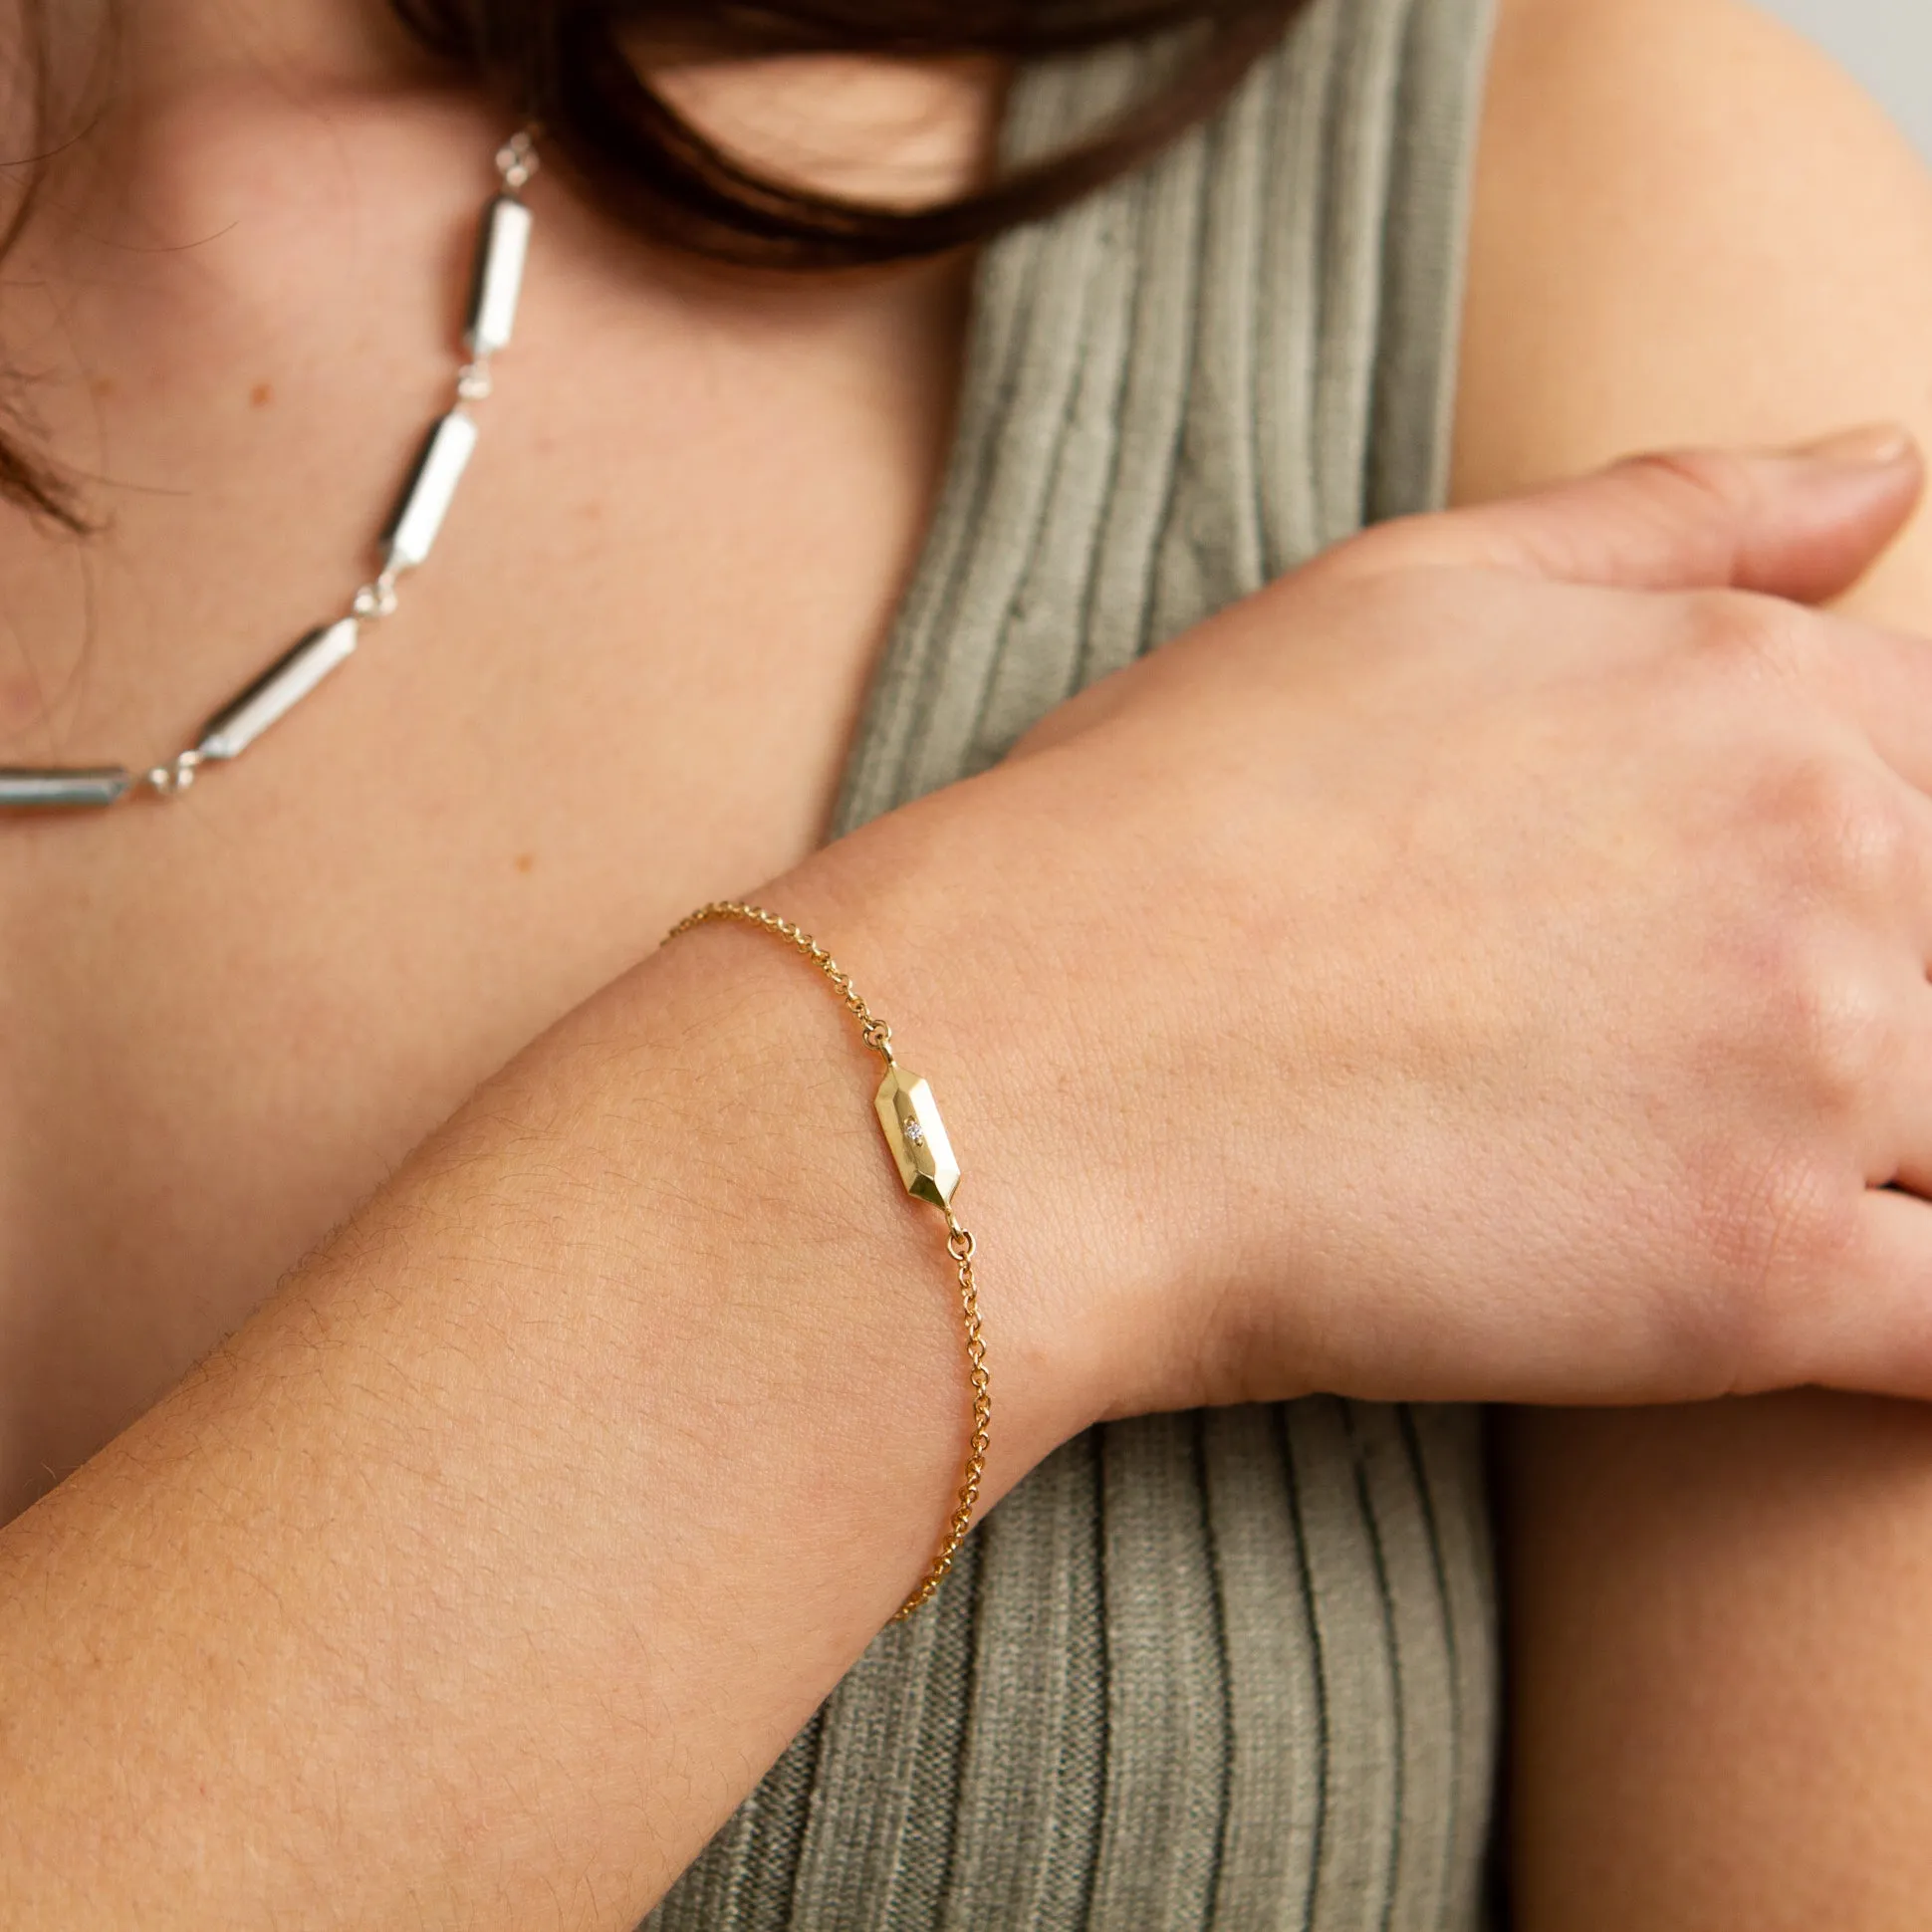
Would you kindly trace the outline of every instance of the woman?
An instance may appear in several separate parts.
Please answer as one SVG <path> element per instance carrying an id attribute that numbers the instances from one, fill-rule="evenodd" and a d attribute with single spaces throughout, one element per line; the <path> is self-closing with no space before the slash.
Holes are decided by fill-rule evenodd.
<path id="1" fill-rule="evenodd" d="M 540 179 L 528 300 L 447 535 L 371 647 L 257 749 L 177 799 L 6 825 L 7 983 L 9 1494 L 24 1511 L 0 1539 L 7 1911 L 18 1924 L 628 1924 L 668 1890 L 664 1924 L 1466 1924 L 1478 1904 L 1493 1709 L 1478 1466 L 1467 1414 L 1379 1401 L 1656 1402 L 1797 1385 L 1928 1393 L 1921 1021 L 1929 675 L 1909 627 L 1932 611 L 1921 529 L 1828 617 L 1913 513 L 1919 465 L 1890 432 L 1790 456 L 1679 457 L 1334 545 L 1363 518 L 1431 507 L 1454 373 L 1457 496 L 1490 503 L 1643 446 L 1808 441 L 1834 423 L 1924 414 L 1925 187 L 1860 107 L 1751 17 L 1674 0 L 1516 0 L 1490 64 L 1459 373 L 1456 263 L 1484 38 L 1474 9 L 1427 1 L 1222 17 L 1251 74 L 1212 128 L 987 254 L 969 330 L 964 257 L 831 282 L 721 273 Z M 9 361 L 37 374 L 35 439 L 112 522 L 79 542 L 22 521 L 6 539 L 15 765 L 153 758 L 341 584 L 448 366 L 448 281 L 503 110 L 372 4 L 143 0 L 119 23 L 88 138 L 53 155 L 15 244 Z M 1654 1551 L 1786 1457 L 1787 1420 L 1745 1408 L 1691 1421 L 1547 1421 L 1515 1438 L 1523 1924 L 1770 1922 L 1810 1885 L 1922 1857 L 1909 1776 L 1878 1845 L 1761 1826 L 1773 1795 L 1743 1785 L 1675 1811 L 1616 1774 L 1623 1725 L 1664 1787 L 1763 1693 L 1765 1644 L 1710 1635 L 1738 1575 L 1898 1562 L 1865 1511 L 1780 1492 L 1745 1545 L 1702 1538 L 1607 1631 L 1580 1619 L 1616 1556 L 1568 1521 L 1614 1473 L 1623 1549 Z M 943 201 L 987 172 L 1004 69 L 735 62 L 680 15 L 647 12 L 630 54 L 718 136 L 839 196 Z M 982 1508 L 1037 1469 L 927 1607 L 866 1648 L 929 1562 L 967 1437 L 946 1253 L 880 1161 L 848 1016 L 764 934 L 718 925 L 651 947 L 688 907 L 765 879 L 757 896 L 828 940 L 939 1091 L 965 1164 L 997 1401 Z M 1056 145 L 1162 76 L 1158 56 L 1100 52 L 1014 80 L 1008 150 Z M 1918 1424 L 1811 1398 L 1818 1479 L 1910 1511 Z M 539 146 L 634 203 L 590 117 L 624 81 L 579 43 Z M 1865 1647 L 1837 1699 L 1787 1715 L 1776 1749 L 1843 1752 L 1844 1700 L 1896 1693 L 1903 1650 Z M 47 15 L 49 71 L 65 87 L 107 46 L 91 20 Z M 503 6 L 490 72 L 555 76 Z M 854 739 L 841 827 L 930 791 L 816 851 Z M 1824 1647 L 1866 1636 L 1844 1599 L 1807 1621 Z M 989 11 L 984 50 L 1027 41 L 1024 18 Z M 1670 1446 L 1690 1429 L 1701 1466 L 1688 1498 Z M 714 203 L 678 239 L 722 248 Z"/>

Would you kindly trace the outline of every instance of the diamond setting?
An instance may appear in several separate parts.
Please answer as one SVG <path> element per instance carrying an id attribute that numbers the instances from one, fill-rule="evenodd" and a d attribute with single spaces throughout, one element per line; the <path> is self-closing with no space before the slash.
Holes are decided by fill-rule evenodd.
<path id="1" fill-rule="evenodd" d="M 894 1065 L 888 1067 L 875 1095 L 875 1111 L 906 1192 L 943 1209 L 949 1208 L 962 1174 L 927 1081 Z"/>

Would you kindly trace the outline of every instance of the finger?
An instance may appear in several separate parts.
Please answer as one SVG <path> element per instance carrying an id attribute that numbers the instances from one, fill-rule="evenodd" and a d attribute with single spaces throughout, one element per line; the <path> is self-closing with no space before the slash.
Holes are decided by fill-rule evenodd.
<path id="1" fill-rule="evenodd" d="M 1885 764 L 1920 795 L 1932 795 L 1932 640 L 1842 616 L 1802 612 L 1786 604 L 1765 604 L 1757 644 L 1769 665 L 1800 682 L 1808 699 L 1854 726 Z M 1737 622 L 1747 626 L 1753 614 L 1741 602 Z"/>
<path id="2" fill-rule="evenodd" d="M 1905 1193 L 1875 1188 L 1864 1195 L 1841 1266 L 1808 1296 L 1762 1376 L 1754 1373 L 1751 1382 L 1767 1387 L 1809 1382 L 1841 1389 L 1919 1399 L 1932 1398 L 1932 1204 Z"/>
<path id="3" fill-rule="evenodd" d="M 1902 429 L 1876 428 L 1848 433 L 1804 450 L 1780 453 L 1692 451 L 1636 457 L 1597 474 L 1523 497 L 1381 527 L 1333 552 L 1325 568 L 1343 574 L 1440 565 L 1486 566 L 1530 572 L 1555 581 L 1639 590 L 1742 589 L 1814 604 L 1839 596 L 1859 580 L 1903 528 L 1924 490 L 1925 466 L 1916 445 Z"/>
<path id="4" fill-rule="evenodd" d="M 1895 1017 L 1881 1028 L 1885 1037 L 1883 1063 L 1871 1085 L 1870 1103 L 1861 1132 L 1865 1178 L 1872 1187 L 1893 1187 L 1932 1202 L 1932 987 L 1915 958 L 1901 959 L 1895 987 L 1887 1000 Z"/>

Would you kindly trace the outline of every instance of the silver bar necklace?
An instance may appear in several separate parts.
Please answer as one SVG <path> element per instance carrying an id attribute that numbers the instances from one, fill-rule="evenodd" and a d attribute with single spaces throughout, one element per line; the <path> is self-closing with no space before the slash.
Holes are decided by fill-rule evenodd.
<path id="1" fill-rule="evenodd" d="M 125 766 L 0 769 L 0 811 L 67 812 L 105 809 L 141 796 L 174 800 L 189 791 L 202 767 L 232 761 L 300 704 L 357 651 L 363 627 L 394 614 L 399 578 L 427 562 L 476 446 L 479 427 L 469 408 L 492 392 L 491 361 L 512 341 L 531 238 L 533 215 L 521 195 L 538 166 L 533 136 L 527 129 L 511 137 L 494 156 L 503 188 L 486 203 L 480 224 L 463 343 L 469 355 L 456 374 L 457 403 L 431 425 L 379 540 L 380 570 L 352 597 L 348 612 L 308 632 L 208 719 L 189 748 L 141 773 Z"/>

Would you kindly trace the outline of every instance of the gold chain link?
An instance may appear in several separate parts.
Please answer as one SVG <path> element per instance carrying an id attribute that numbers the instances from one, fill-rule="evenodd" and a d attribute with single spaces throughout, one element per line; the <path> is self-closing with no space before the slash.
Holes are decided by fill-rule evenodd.
<path id="1" fill-rule="evenodd" d="M 923 1578 L 896 1613 L 893 1621 L 904 1620 L 930 1601 L 949 1570 L 971 1527 L 983 1479 L 989 1447 L 992 1408 L 989 1376 L 974 1269 L 975 1238 L 946 1207 L 947 1250 L 956 1270 L 971 1398 L 972 1426 L 959 1492 L 938 1550 Z M 834 957 L 798 925 L 762 907 L 739 901 L 714 901 L 685 916 L 666 934 L 665 943 L 701 925 L 729 920 L 758 927 L 790 945 L 823 973 L 858 1025 L 862 1040 L 889 1068 L 895 1065 L 890 1028 L 876 1018 Z"/>

